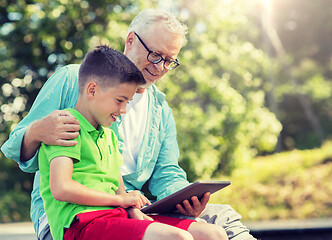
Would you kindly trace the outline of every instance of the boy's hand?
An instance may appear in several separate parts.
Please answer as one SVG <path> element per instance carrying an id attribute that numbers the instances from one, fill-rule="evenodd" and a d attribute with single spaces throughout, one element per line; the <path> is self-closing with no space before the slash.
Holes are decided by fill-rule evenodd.
<path id="1" fill-rule="evenodd" d="M 147 215 L 141 212 L 140 209 L 134 208 L 128 208 L 127 210 L 126 208 L 129 218 L 133 219 L 144 220 L 148 220 L 153 221 L 153 219 Z"/>
<path id="2" fill-rule="evenodd" d="M 204 195 L 200 202 L 196 196 L 193 196 L 191 199 L 192 203 L 192 206 L 188 200 L 184 200 L 183 203 L 183 207 L 181 204 L 177 204 L 176 207 L 179 212 L 184 215 L 190 216 L 197 217 L 202 213 L 206 206 L 208 202 L 210 197 L 210 193 L 208 192 L 204 194 Z"/>
<path id="3" fill-rule="evenodd" d="M 35 134 L 37 134 L 40 141 L 48 145 L 71 146 L 78 144 L 76 141 L 69 141 L 78 137 L 80 128 L 78 120 L 67 111 L 63 110 L 55 110 L 47 116 L 38 121 L 38 128 L 35 128 Z"/>
<path id="4" fill-rule="evenodd" d="M 149 205 L 151 204 L 149 200 L 137 190 L 133 191 L 131 191 L 131 192 L 118 195 L 121 199 L 121 202 L 120 207 L 126 208 L 131 207 L 140 209 L 141 208 L 145 205 L 147 204 Z"/>

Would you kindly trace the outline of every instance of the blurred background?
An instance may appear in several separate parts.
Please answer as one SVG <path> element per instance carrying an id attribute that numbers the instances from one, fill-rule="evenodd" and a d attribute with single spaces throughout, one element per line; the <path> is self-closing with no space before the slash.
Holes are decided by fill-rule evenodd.
<path id="1" fill-rule="evenodd" d="M 166 98 L 172 108 L 178 131 L 178 139 L 181 153 L 180 164 L 187 172 L 190 181 L 201 179 L 231 179 L 232 185 L 212 196 L 212 202 L 229 204 L 247 220 L 327 218 L 332 216 L 332 80 L 332 2 L 328 0 L 245 0 L 137 0 L 71 0 L 0 0 L 0 146 L 4 143 L 15 126 L 28 112 L 41 87 L 56 70 L 67 64 L 80 63 L 86 52 L 101 43 L 108 44 L 117 50 L 123 51 L 125 39 L 129 25 L 134 16 L 144 8 L 161 8 L 171 11 L 183 22 L 188 25 L 188 41 L 178 56 L 182 65 L 165 77 L 156 85 L 166 93 Z M 33 174 L 21 172 L 16 163 L 0 154 L 0 222 L 28 221 L 29 217 L 30 194 L 32 187 Z"/>

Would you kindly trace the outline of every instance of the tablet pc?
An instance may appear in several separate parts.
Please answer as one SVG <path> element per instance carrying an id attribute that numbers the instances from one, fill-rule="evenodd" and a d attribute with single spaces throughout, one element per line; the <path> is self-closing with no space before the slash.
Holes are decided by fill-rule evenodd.
<path id="1" fill-rule="evenodd" d="M 193 183 L 192 183 L 186 187 L 160 200 L 155 202 L 148 206 L 142 208 L 141 211 L 144 213 L 167 213 L 172 212 L 176 210 L 176 204 L 182 203 L 185 199 L 189 200 L 193 196 L 197 196 L 200 200 L 206 192 L 213 193 L 229 185 L 230 185 L 230 181 L 198 181 Z"/>

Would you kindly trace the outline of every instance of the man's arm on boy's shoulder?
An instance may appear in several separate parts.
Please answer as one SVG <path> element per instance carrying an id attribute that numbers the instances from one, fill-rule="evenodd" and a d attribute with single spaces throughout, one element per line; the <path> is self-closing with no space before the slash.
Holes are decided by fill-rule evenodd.
<path id="1" fill-rule="evenodd" d="M 49 115 L 55 110 L 74 107 L 77 101 L 78 95 L 78 89 L 77 76 L 79 65 L 71 65 L 63 68 L 54 73 L 50 79 L 46 82 L 40 91 L 30 110 L 28 115 L 17 125 L 10 135 L 8 140 L 2 145 L 1 150 L 5 156 L 16 161 L 21 169 L 26 172 L 34 172 L 38 170 L 38 163 L 36 153 L 39 148 L 39 144 L 44 141 L 43 136 L 48 137 L 51 135 L 52 129 L 58 129 L 60 126 L 54 125 L 49 119 L 54 119 L 54 115 Z M 42 133 L 42 138 L 38 135 Z M 28 135 L 26 132 L 29 127 Z M 21 151 L 23 154 L 21 157 Z M 37 121 L 42 119 L 42 121 Z"/>
<path id="2" fill-rule="evenodd" d="M 77 142 L 70 139 L 74 139 L 78 136 L 80 128 L 79 123 L 68 111 L 60 110 L 56 110 L 51 113 L 45 117 L 30 124 L 25 133 L 22 140 L 20 160 L 23 162 L 28 160 L 32 158 L 36 153 L 40 146 L 41 141 L 42 142 L 48 145 L 70 146 L 74 146 Z"/>
<path id="3" fill-rule="evenodd" d="M 72 179 L 73 167 L 73 162 L 72 158 L 66 157 L 56 157 L 50 161 L 50 186 L 51 192 L 53 196 L 56 200 L 61 201 L 68 202 L 81 205 L 98 206 L 117 206 L 125 208 L 130 207 L 135 207 L 140 208 L 146 204 L 148 200 L 138 191 L 134 191 L 129 193 L 123 193 L 116 195 L 91 189 L 76 181 Z"/>

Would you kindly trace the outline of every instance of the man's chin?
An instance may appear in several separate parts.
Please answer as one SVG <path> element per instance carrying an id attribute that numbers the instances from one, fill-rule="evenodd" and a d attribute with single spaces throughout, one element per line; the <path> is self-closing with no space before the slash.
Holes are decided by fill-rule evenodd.
<path id="1" fill-rule="evenodd" d="M 142 92 L 143 94 L 146 88 L 145 87 L 141 87 L 137 89 L 136 93 L 142 94 Z"/>
<path id="2" fill-rule="evenodd" d="M 145 84 L 139 87 L 145 89 L 151 86 L 157 82 L 157 79 L 156 81 L 152 81 L 146 80 L 146 84 Z"/>

